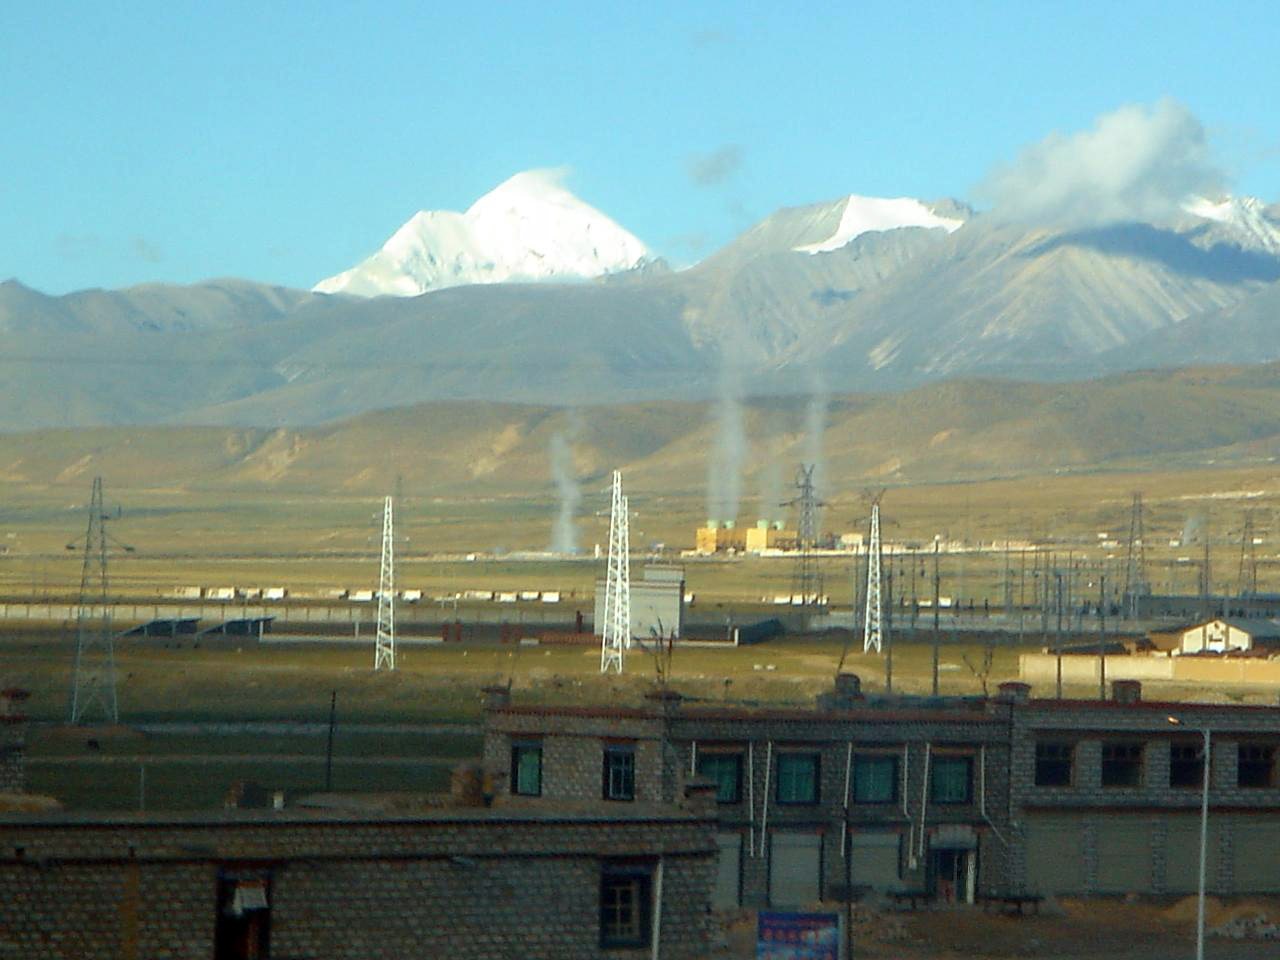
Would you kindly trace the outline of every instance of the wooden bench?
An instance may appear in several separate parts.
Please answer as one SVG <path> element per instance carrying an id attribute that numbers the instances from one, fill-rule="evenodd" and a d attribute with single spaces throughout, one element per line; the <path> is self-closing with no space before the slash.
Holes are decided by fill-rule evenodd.
<path id="1" fill-rule="evenodd" d="M 1020 916 L 1024 915 L 1024 906 L 1030 906 L 1032 913 L 1038 914 L 1039 908 L 1044 899 L 1043 895 L 1032 894 L 988 893 L 982 897 L 984 913 L 993 905 L 997 905 L 1002 913 L 1016 913 Z"/>

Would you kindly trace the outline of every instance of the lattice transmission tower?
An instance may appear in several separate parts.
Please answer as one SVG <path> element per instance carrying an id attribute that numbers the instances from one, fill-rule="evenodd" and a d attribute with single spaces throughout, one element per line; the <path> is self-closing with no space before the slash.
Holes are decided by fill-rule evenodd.
<path id="1" fill-rule="evenodd" d="M 1140 607 L 1140 598 L 1148 594 L 1150 590 L 1146 575 L 1146 569 L 1144 539 L 1144 511 L 1141 491 L 1133 494 L 1127 547 L 1125 581 L 1123 597 L 1127 616 L 1131 619 L 1138 618 Z"/>
<path id="2" fill-rule="evenodd" d="M 612 671 L 622 674 L 625 652 L 632 644 L 629 575 L 629 527 L 628 502 L 622 491 L 622 480 L 620 470 L 613 472 L 610 523 L 609 547 L 602 631 L 601 673 Z"/>
<path id="3" fill-rule="evenodd" d="M 92 484 L 87 533 L 84 540 L 82 574 L 77 611 L 77 642 L 70 701 L 70 720 L 72 724 L 84 723 L 95 717 L 112 724 L 119 723 L 111 607 L 108 602 L 108 550 L 101 477 L 95 477 Z"/>
<path id="4" fill-rule="evenodd" d="M 882 554 L 880 524 L 880 506 L 878 497 L 873 499 L 867 550 L 867 564 L 868 570 L 864 622 L 864 653 L 874 649 L 877 653 L 881 652 L 884 636 L 881 566 Z"/>
<path id="5" fill-rule="evenodd" d="M 377 622 L 375 640 L 375 671 L 383 669 L 395 671 L 396 666 L 395 614 L 393 497 L 387 496 L 384 502 L 381 559 L 378 600 Z"/>
<path id="6" fill-rule="evenodd" d="M 1253 597 L 1257 594 L 1258 574 L 1253 516 L 1250 511 L 1245 511 L 1241 539 L 1241 551 L 1237 578 L 1238 588 L 1237 597 L 1243 601 L 1244 611 L 1246 618 L 1251 612 L 1250 607 Z"/>
<path id="7" fill-rule="evenodd" d="M 818 538 L 818 509 L 824 505 L 817 497 L 813 479 L 815 465 L 800 464 L 797 471 L 795 483 L 797 494 L 793 499 L 783 502 L 781 506 L 797 506 L 799 514 L 797 532 L 797 558 L 793 578 L 793 594 L 800 596 L 802 606 L 818 605 L 821 600 L 822 584 L 814 553 Z"/>

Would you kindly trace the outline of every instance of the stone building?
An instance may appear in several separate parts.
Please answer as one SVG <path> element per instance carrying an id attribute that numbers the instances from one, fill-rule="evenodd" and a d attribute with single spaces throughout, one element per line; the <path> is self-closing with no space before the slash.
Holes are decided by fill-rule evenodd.
<path id="1" fill-rule="evenodd" d="M 995 698 L 863 697 L 855 677 L 845 676 L 810 709 L 753 708 L 685 702 L 673 693 L 652 696 L 644 708 L 525 706 L 494 690 L 486 714 L 485 763 L 501 792 L 527 805 L 597 797 L 618 808 L 675 797 L 684 778 L 695 772 L 717 783 L 719 866 L 713 900 L 718 908 L 801 905 L 862 886 L 967 902 L 988 893 L 1173 893 L 1191 890 L 1198 875 L 1202 729 L 1211 730 L 1209 888 L 1224 893 L 1280 892 L 1280 804 L 1280 708 L 1145 702 L 1138 683 L 1119 681 L 1109 701 L 1032 700 L 1027 684 L 1005 683 Z"/>
<path id="2" fill-rule="evenodd" d="M 600 799 L 534 807 L 486 794 L 483 780 L 465 765 L 456 772 L 451 796 L 319 796 L 310 807 L 180 814 L 111 814 L 11 809 L 0 803 L 0 957 L 27 960 L 187 960 L 266 960 L 270 957 L 365 960 L 444 956 L 452 960 L 703 958 L 708 953 L 713 920 L 710 902 L 717 862 L 714 786 L 695 779 L 670 792 L 619 808 Z M 19 696 L 6 696 L 0 716 L 0 772 L 5 790 L 21 794 L 24 719 L 14 709 Z"/>
<path id="3" fill-rule="evenodd" d="M 495 690 L 486 717 L 485 764 L 511 800 L 531 804 L 597 797 L 624 811 L 631 803 L 663 801 L 677 794 L 682 779 L 697 773 L 717 784 L 719 868 L 714 898 L 717 908 L 804 905 L 851 886 L 930 891 L 943 899 L 972 902 L 979 892 L 979 878 L 988 885 L 1008 885 L 1008 706 L 982 699 L 865 698 L 853 676 L 844 676 L 838 689 L 810 709 L 748 708 L 686 704 L 673 694 L 652 696 L 646 709 L 521 706 Z"/>
<path id="4" fill-rule="evenodd" d="M 1207 858 L 1207 889 L 1221 895 L 1280 892 L 1280 777 L 1280 707 L 1144 701 L 1137 681 L 1116 681 L 1111 701 L 1031 700 L 1024 685 L 1005 685 L 1015 700 L 1009 712 L 1012 761 L 1010 816 L 1017 826 L 1012 879 L 1017 886 L 1045 893 L 1187 893 L 1197 889 L 1205 730 L 1209 730 L 1210 781 Z"/>
<path id="5" fill-rule="evenodd" d="M 273 957 L 369 960 L 424 956 L 491 960 L 627 957 L 702 958 L 708 950 L 711 916 L 707 902 L 716 864 L 710 791 L 696 796 L 685 805 L 640 803 L 624 811 L 601 803 L 577 805 L 571 810 L 503 806 L 441 809 L 408 814 L 338 811 L 244 811 L 180 815 L 0 814 L 0 957 L 136 960 L 155 957 L 230 960 Z"/>
<path id="6" fill-rule="evenodd" d="M 25 786 L 25 741 L 28 723 L 21 711 L 21 706 L 28 696 L 27 691 L 16 688 L 0 689 L 0 793 L 23 793 Z"/>

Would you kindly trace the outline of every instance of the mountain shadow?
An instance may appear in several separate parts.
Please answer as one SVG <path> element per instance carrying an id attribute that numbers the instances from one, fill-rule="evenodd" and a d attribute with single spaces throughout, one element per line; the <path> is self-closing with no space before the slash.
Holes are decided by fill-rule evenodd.
<path id="1" fill-rule="evenodd" d="M 1252 282 L 1272 282 L 1280 279 L 1280 258 L 1257 251 L 1246 250 L 1234 245 L 1218 243 L 1205 250 L 1182 236 L 1140 222 L 1064 232 L 1046 240 L 1029 251 L 1034 256 L 1046 254 L 1059 247 L 1073 246 L 1091 249 L 1109 256 L 1127 257 L 1158 263 L 1182 275 L 1201 278 L 1217 283 L 1234 284 Z"/>

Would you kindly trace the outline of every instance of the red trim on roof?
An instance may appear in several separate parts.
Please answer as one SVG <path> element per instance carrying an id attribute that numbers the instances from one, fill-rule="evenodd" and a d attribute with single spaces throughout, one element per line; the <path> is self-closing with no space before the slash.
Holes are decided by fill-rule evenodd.
<path id="1" fill-rule="evenodd" d="M 747 721 L 807 722 L 854 721 L 868 723 L 893 723 L 917 721 L 959 722 L 987 725 L 1007 722 L 1004 718 L 974 710 L 899 710 L 874 708 L 830 711 L 817 709 L 762 710 L 691 707 L 679 709 L 667 716 L 672 721 Z M 530 716 L 558 716 L 617 719 L 661 720 L 663 713 L 632 708 L 615 708 L 599 706 L 580 706 L 510 705 L 491 708 L 486 712 L 493 714 L 512 714 Z"/>
<path id="2" fill-rule="evenodd" d="M 1109 699 L 1105 700 L 1091 699 L 1045 699 L 1031 699 L 1025 706 L 1039 708 L 1062 709 L 1117 709 L 1128 710 L 1147 709 L 1158 712 L 1175 712 L 1193 710 L 1234 711 L 1250 713 L 1269 712 L 1280 714 L 1280 706 L 1256 704 L 1208 703 L 1197 701 L 1165 701 L 1141 700 L 1131 703 L 1125 703 Z"/>

